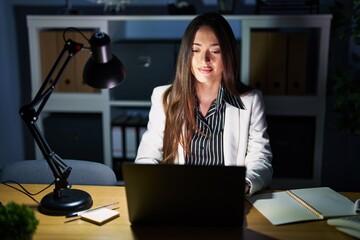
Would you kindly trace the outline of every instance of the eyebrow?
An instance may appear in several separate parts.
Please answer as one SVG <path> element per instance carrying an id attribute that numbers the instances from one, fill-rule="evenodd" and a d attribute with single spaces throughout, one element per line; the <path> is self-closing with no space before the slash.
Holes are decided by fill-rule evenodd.
<path id="1" fill-rule="evenodd" d="M 202 46 L 202 44 L 194 42 L 192 45 L 201 46 Z M 214 43 L 209 46 L 220 46 L 220 44 L 218 43 Z"/>

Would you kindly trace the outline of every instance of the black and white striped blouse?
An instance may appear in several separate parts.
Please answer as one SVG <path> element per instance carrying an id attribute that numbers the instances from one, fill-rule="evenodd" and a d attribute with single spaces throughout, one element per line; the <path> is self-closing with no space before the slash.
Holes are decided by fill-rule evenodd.
<path id="1" fill-rule="evenodd" d="M 225 116 L 226 102 L 238 108 L 243 108 L 243 106 L 240 97 L 232 95 L 222 84 L 219 90 L 218 95 L 210 107 L 205 117 L 201 114 L 198 103 L 196 104 L 195 109 L 196 124 L 200 132 L 195 132 L 190 145 L 191 154 L 188 154 L 186 158 L 186 164 L 197 165 L 224 165 L 223 136 L 223 132 L 225 120 Z"/>

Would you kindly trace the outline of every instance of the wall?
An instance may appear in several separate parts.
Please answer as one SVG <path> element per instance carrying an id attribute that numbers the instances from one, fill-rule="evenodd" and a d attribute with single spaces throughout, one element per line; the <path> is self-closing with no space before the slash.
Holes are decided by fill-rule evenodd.
<path id="1" fill-rule="evenodd" d="M 360 185 L 358 169 L 360 169 L 360 135 L 356 135 L 344 132 L 339 132 L 334 123 L 338 116 L 338 114 L 334 109 L 334 105 L 335 101 L 332 90 L 334 83 L 328 80 L 326 119 L 324 139 L 323 168 L 323 184 L 331 186 L 335 189 L 343 191 L 360 191 Z M 352 48 L 348 40 L 340 40 L 336 38 L 332 38 L 330 44 L 329 69 L 343 69 L 346 73 L 350 73 L 349 67 L 351 64 L 351 52 L 355 51 L 359 52 L 360 48 L 358 45 L 356 49 Z M 353 0 L 341 1 L 347 9 L 351 9 Z M 355 79 L 360 80 L 359 76 L 355 76 Z"/>
<path id="2" fill-rule="evenodd" d="M 15 32 L 13 17 L 9 1 L 0 1 L 0 28 L 2 32 L 0 40 L 0 77 L 1 81 L 0 94 L 0 107 L 1 111 L 0 126 L 0 168 L 7 162 L 25 158 L 24 157 L 24 152 L 21 121 L 18 114 L 18 109 L 20 105 L 20 90 L 18 75 L 17 73 L 16 44 L 14 40 Z"/>
<path id="3" fill-rule="evenodd" d="M 0 3 L 0 28 L 2 32 L 0 40 L 0 108 L 1 112 L 0 125 L 0 168 L 9 161 L 14 161 L 23 159 L 27 157 L 26 150 L 31 148 L 28 143 L 24 145 L 25 139 L 29 137 L 23 123 L 18 114 L 18 110 L 22 103 L 22 101 L 25 97 L 22 93 L 22 89 L 27 88 L 22 83 L 21 75 L 26 73 L 20 71 L 19 63 L 22 57 L 27 57 L 27 53 L 18 52 L 17 47 L 17 42 L 23 39 L 17 39 L 17 24 L 15 19 L 13 7 L 17 5 L 29 5 L 29 0 L 2 0 Z M 360 182 L 357 177 L 360 166 L 360 137 L 349 134 L 343 134 L 338 132 L 332 125 L 336 115 L 333 109 L 334 101 L 329 90 L 329 95 L 327 98 L 327 106 L 324 147 L 323 168 L 323 184 L 332 187 L 336 190 L 343 191 L 360 191 Z M 343 53 L 347 51 L 347 47 L 338 48 L 332 44 L 330 51 L 334 57 L 329 60 L 337 59 L 346 62 L 346 57 Z M 32 0 L 31 4 L 36 6 L 49 5 L 60 7 L 65 5 L 65 1 L 55 0 L 50 1 L 46 0 Z M 164 7 L 170 0 L 136 0 L 136 4 L 141 5 L 151 4 Z M 241 0 L 243 11 L 251 11 L 254 1 L 248 0 Z M 73 6 L 80 5 L 93 5 L 94 0 L 78 0 L 73 2 Z M 322 12 L 327 12 L 327 5 L 333 1 L 323 1 Z M 206 0 L 204 3 L 214 6 L 217 0 Z M 340 59 L 338 54 L 334 54 L 335 49 L 342 50 L 342 58 Z"/>

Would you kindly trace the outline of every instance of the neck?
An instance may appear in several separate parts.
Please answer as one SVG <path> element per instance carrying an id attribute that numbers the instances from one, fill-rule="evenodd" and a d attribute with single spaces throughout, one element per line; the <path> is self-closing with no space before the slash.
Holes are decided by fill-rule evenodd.
<path id="1" fill-rule="evenodd" d="M 214 84 L 210 86 L 209 86 L 205 84 L 197 84 L 197 89 L 196 87 L 197 92 L 197 96 L 199 104 L 200 111 L 204 117 L 208 111 L 212 103 L 216 98 L 218 93 L 220 84 Z"/>
<path id="2" fill-rule="evenodd" d="M 201 83 L 196 85 L 196 92 L 199 103 L 206 102 L 212 102 L 217 96 L 219 90 L 220 84 L 210 84 L 212 85 L 206 84 L 201 84 Z"/>

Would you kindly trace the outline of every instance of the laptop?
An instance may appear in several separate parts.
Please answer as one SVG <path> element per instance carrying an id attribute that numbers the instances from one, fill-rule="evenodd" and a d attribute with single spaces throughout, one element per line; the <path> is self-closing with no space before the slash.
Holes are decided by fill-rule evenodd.
<path id="1" fill-rule="evenodd" d="M 205 166 L 183 165 L 173 165 L 157 164 L 159 165 L 123 163 L 122 169 L 127 199 L 129 218 L 132 225 L 164 225 L 205 226 L 235 226 L 240 227 L 243 225 L 244 213 L 244 197 L 245 167 L 241 166 Z"/>

